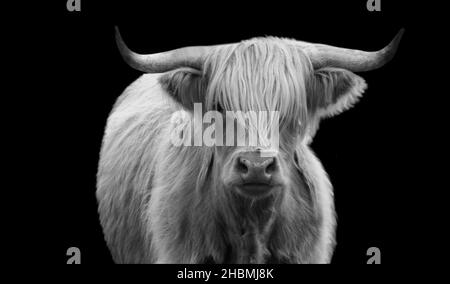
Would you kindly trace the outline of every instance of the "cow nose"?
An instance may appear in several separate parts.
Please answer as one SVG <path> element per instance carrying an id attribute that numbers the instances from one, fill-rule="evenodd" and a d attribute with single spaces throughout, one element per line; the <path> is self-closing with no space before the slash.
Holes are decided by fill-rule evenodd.
<path id="1" fill-rule="evenodd" d="M 242 178 L 245 183 L 266 183 L 270 182 L 272 176 L 278 169 L 277 161 L 275 157 L 262 157 L 259 152 L 247 152 L 237 157 L 237 162 L 236 171 L 240 174 Z"/>

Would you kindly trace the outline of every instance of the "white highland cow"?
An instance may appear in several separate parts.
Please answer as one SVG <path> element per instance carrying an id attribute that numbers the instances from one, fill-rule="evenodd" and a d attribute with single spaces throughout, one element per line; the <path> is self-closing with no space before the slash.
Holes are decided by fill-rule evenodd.
<path id="1" fill-rule="evenodd" d="M 326 263 L 330 261 L 334 247 L 335 216 L 332 187 L 321 164 L 308 146 L 322 118 L 335 115 L 351 107 L 366 89 L 366 82 L 353 72 L 369 71 L 381 67 L 394 56 L 403 31 L 399 32 L 389 45 L 375 53 L 272 37 L 256 38 L 233 44 L 203 47 L 188 47 L 162 53 L 147 55 L 136 54 L 126 47 L 117 31 L 118 46 L 126 62 L 134 68 L 147 73 L 130 85 L 118 99 L 108 119 L 99 161 L 97 188 L 98 209 L 106 241 L 115 261 L 119 263 Z M 214 110 L 222 114 L 228 111 L 276 111 L 279 115 L 279 143 L 277 148 L 233 145 L 195 146 L 174 145 L 171 141 L 175 126 L 171 116 L 180 111 L 188 117 L 193 116 L 194 103 L 202 104 L 204 112 Z"/>

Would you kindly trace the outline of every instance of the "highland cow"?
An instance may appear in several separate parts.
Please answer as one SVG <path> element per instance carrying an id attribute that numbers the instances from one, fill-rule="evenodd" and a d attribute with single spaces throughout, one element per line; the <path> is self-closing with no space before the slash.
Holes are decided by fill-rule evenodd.
<path id="1" fill-rule="evenodd" d="M 101 150 L 97 178 L 97 196 L 100 219 L 106 241 L 115 262 L 122 263 L 327 263 L 331 259 L 335 244 L 335 229 L 336 223 L 332 187 L 322 166 L 309 146 L 321 119 L 335 115 L 351 107 L 360 97 L 366 87 L 364 79 L 353 73 L 373 70 L 382 66 L 395 55 L 403 30 L 384 48 L 373 53 L 274 37 L 255 38 L 233 44 L 184 48 L 156 54 L 146 55 L 137 54 L 128 49 L 117 30 L 116 37 L 119 49 L 126 62 L 134 68 L 146 73 L 128 87 L 118 99 L 108 119 Z M 175 127 L 171 119 L 176 111 L 192 117 L 194 103 L 202 104 L 204 112 L 214 110 L 222 114 L 228 111 L 276 111 L 279 115 L 279 148 L 228 145 L 222 146 L 192 146 L 174 145 L 169 141 Z"/>

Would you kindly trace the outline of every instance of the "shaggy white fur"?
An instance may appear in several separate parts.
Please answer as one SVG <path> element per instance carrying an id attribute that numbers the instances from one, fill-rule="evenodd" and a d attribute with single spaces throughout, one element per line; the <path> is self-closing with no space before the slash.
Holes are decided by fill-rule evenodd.
<path id="1" fill-rule="evenodd" d="M 108 119 L 102 146 L 97 177 L 97 195 L 100 219 L 106 240 L 115 261 L 123 263 L 198 263 L 210 259 L 215 262 L 251 262 L 326 263 L 330 261 L 334 247 L 335 216 L 332 187 L 321 164 L 308 146 L 322 117 L 334 115 L 350 107 L 367 87 L 363 79 L 347 70 L 327 68 L 314 71 L 307 56 L 290 45 L 288 40 L 269 37 L 253 39 L 230 47 L 216 48 L 207 58 L 202 72 L 183 68 L 166 74 L 145 74 L 126 89 L 118 99 Z M 191 116 L 191 104 L 198 101 L 205 103 L 207 110 L 216 109 L 219 104 L 224 110 L 257 110 L 279 111 L 282 131 L 281 156 L 283 170 L 289 173 L 288 188 L 267 207 L 262 201 L 256 205 L 257 211 L 248 211 L 244 201 L 239 207 L 223 189 L 218 180 L 221 166 L 214 147 L 174 147 L 169 140 L 174 127 L 170 122 L 171 114 L 180 110 Z M 246 224 L 252 224 L 243 236 L 239 232 Z M 267 214 L 262 232 L 256 228 Z M 241 209 L 246 212 L 244 222 L 238 218 Z M 256 245 L 255 253 L 246 252 L 252 245 Z M 296 163 L 292 162 L 295 152 L 297 157 Z M 310 193 L 311 200 L 305 198 Z"/>

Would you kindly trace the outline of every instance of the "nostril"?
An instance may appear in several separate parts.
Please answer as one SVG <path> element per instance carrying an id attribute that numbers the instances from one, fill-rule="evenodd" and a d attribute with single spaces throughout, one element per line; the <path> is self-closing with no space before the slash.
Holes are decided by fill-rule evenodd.
<path id="1" fill-rule="evenodd" d="M 238 172 L 241 173 L 246 174 L 248 171 L 248 167 L 249 161 L 245 159 L 241 158 L 238 158 L 236 167 Z"/>
<path id="2" fill-rule="evenodd" d="M 267 159 L 267 164 L 265 169 L 265 173 L 267 174 L 271 174 L 275 172 L 277 167 L 276 162 L 277 161 L 273 158 L 272 158 L 268 160 Z"/>

